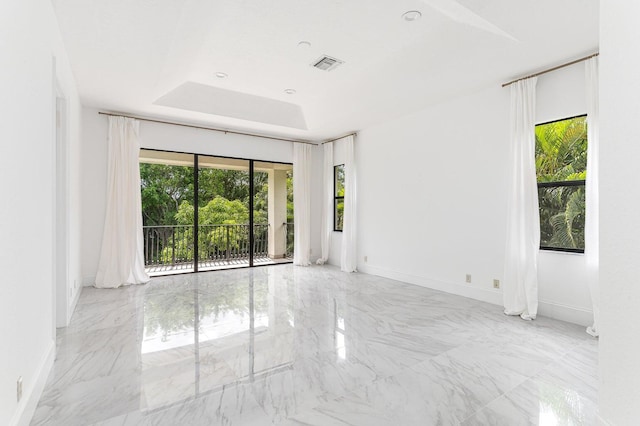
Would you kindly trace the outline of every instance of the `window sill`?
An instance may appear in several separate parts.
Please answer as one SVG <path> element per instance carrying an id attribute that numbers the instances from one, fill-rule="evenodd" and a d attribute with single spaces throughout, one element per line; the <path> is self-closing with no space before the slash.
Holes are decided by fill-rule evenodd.
<path id="1" fill-rule="evenodd" d="M 584 250 L 577 251 L 562 249 L 546 248 L 542 248 L 542 247 L 538 250 L 541 252 L 547 253 L 551 253 L 565 255 L 578 255 L 583 256 L 584 254 Z"/>

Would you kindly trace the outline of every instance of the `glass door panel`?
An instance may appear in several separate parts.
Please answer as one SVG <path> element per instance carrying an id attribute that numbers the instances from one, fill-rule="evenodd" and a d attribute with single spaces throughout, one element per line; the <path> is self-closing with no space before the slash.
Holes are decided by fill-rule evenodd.
<path id="1" fill-rule="evenodd" d="M 193 246 L 194 236 L 193 221 L 184 216 L 194 202 L 194 155 L 147 150 L 140 150 L 140 161 L 141 189 L 145 267 L 149 274 L 156 275 L 194 271 L 194 259 Z"/>
<path id="2" fill-rule="evenodd" d="M 198 155 L 198 200 L 197 223 L 198 244 L 197 248 L 198 264 L 198 271 L 250 266 L 251 258 L 249 238 L 250 234 L 249 200 L 250 188 L 250 161 L 209 156 Z"/>
<path id="3" fill-rule="evenodd" d="M 254 192 L 253 196 L 254 202 L 254 265 L 287 262 L 291 262 L 293 254 L 293 205 L 292 164 L 261 162 L 255 161 L 254 166 Z"/>

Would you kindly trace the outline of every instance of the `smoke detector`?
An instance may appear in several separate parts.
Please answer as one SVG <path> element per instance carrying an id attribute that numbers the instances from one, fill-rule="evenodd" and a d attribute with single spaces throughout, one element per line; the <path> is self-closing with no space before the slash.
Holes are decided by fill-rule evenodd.
<path id="1" fill-rule="evenodd" d="M 417 20 L 421 18 L 422 15 L 420 11 L 414 11 L 416 10 L 412 11 L 409 11 L 403 14 L 402 17 L 405 21 L 412 22 Z"/>
<path id="2" fill-rule="evenodd" d="M 344 61 L 325 55 L 324 55 L 312 63 L 311 66 L 324 71 L 330 71 L 334 69 L 340 65 L 344 63 Z"/>

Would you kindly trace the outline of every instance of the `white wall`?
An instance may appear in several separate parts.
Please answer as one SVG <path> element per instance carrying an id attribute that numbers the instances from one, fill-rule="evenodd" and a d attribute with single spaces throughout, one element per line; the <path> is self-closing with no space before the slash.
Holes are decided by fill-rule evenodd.
<path id="1" fill-rule="evenodd" d="M 640 304 L 640 227 L 637 222 L 640 215 L 640 177 L 638 173 L 638 162 L 640 158 L 640 144 L 638 140 L 637 124 L 640 118 L 640 27 L 637 19 L 640 14 L 640 2 L 612 2 L 602 1 L 601 5 L 600 106 L 601 115 L 600 176 L 600 266 L 601 307 L 600 342 L 600 387 L 599 410 L 603 423 L 620 426 L 640 424 L 640 322 L 637 317 Z"/>
<path id="2" fill-rule="evenodd" d="M 502 305 L 501 290 L 493 290 L 493 278 L 502 280 L 505 234 L 509 120 L 509 90 L 497 86 L 458 98 L 409 116 L 360 131 L 356 141 L 356 157 L 358 172 L 358 251 L 360 271 L 402 280 Z M 539 275 L 540 314 L 554 317 L 586 325 L 591 321 L 591 303 L 585 279 L 584 259 L 582 255 L 548 252 L 540 254 Z M 584 65 L 580 64 L 539 78 L 537 123 L 585 113 Z M 465 283 L 466 273 L 472 274 L 472 284 Z"/>
<path id="3" fill-rule="evenodd" d="M 56 64 L 57 68 L 56 77 L 58 89 L 63 92 L 57 96 L 64 95 L 66 111 L 65 134 L 64 139 L 66 159 L 66 189 L 67 195 L 66 208 L 68 262 L 67 263 L 68 271 L 67 284 L 57 293 L 64 296 L 58 297 L 57 309 L 65 311 L 63 315 L 58 316 L 57 327 L 64 327 L 68 325 L 74 311 L 82 285 L 81 262 L 81 177 L 81 165 L 82 135 L 81 127 L 82 107 L 76 87 L 75 81 L 60 36 L 56 35 L 55 43 Z"/>
<path id="4" fill-rule="evenodd" d="M 499 301 L 499 295 L 491 289 L 492 278 L 501 278 L 504 238 L 505 181 L 507 156 L 506 143 L 508 132 L 504 117 L 508 115 L 508 92 L 492 88 L 409 116 L 360 131 L 357 138 L 356 155 L 358 178 L 358 270 L 492 301 Z M 466 272 L 472 274 L 473 284 L 464 284 Z"/>
<path id="5" fill-rule="evenodd" d="M 98 265 L 103 231 L 106 204 L 107 152 L 108 120 L 107 116 L 98 114 L 98 110 L 84 107 L 82 116 L 84 147 L 83 151 L 82 188 L 83 199 L 82 204 L 83 229 L 82 236 L 82 273 L 84 285 L 93 285 Z M 248 136 L 222 133 L 208 130 L 141 121 L 140 128 L 141 148 L 187 152 L 250 159 L 291 163 L 293 159 L 293 143 Z M 321 148 L 313 147 L 312 192 L 318 193 L 321 183 Z M 312 229 L 319 229 L 320 218 L 319 209 L 319 199 L 312 197 Z M 312 257 L 317 257 L 320 252 L 318 234 L 312 232 Z"/>
<path id="6" fill-rule="evenodd" d="M 69 124 L 70 162 L 70 181 L 77 180 L 77 157 L 80 131 L 77 119 L 79 100 L 50 1 L 46 0 L 5 0 L 0 3 L 0 48 L 5 66 L 0 67 L 0 115 L 2 122 L 2 142 L 0 146 L 0 179 L 3 183 L 3 207 L 0 211 L 0 266 L 3 276 L 0 303 L 0 334 L 3 348 L 0 352 L 0 425 L 28 424 L 54 359 L 55 343 L 53 252 L 55 179 L 54 82 L 57 78 L 66 96 L 69 108 Z M 74 245 L 79 236 L 77 210 L 71 209 L 70 216 L 70 280 L 79 279 L 78 247 Z M 23 398 L 18 404 L 16 396 L 16 379 L 23 376 Z M 72 206 L 78 204 L 77 186 L 70 185 L 69 195 Z M 66 304 L 71 310 L 77 291 Z"/>

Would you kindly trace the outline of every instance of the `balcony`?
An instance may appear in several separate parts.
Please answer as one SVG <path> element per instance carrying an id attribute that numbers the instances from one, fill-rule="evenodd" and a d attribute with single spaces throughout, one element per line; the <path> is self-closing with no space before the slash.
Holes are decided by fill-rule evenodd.
<path id="1" fill-rule="evenodd" d="M 249 224 L 231 224 L 199 225 L 198 230 L 197 271 L 206 271 L 249 266 L 252 253 L 254 265 L 265 265 L 291 262 L 293 255 L 293 223 L 284 223 L 276 230 L 270 233 L 270 224 L 255 224 L 253 228 L 254 234 L 254 245 L 251 251 L 249 240 Z M 187 225 L 167 225 L 163 226 L 143 226 L 145 269 L 150 276 L 190 272 L 194 272 L 194 227 Z M 286 244 L 278 249 L 275 241 L 282 241 L 282 236 L 277 236 L 276 232 L 282 232 Z"/>

